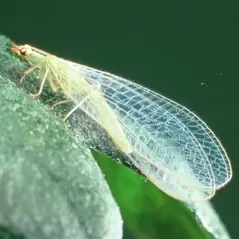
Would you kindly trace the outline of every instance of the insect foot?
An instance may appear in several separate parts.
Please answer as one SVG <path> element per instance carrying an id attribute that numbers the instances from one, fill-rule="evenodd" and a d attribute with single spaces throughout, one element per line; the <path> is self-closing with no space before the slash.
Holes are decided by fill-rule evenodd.
<path id="1" fill-rule="evenodd" d="M 38 93 L 34 94 L 35 93 L 30 93 L 29 96 L 33 99 L 34 99 L 40 95 Z"/>

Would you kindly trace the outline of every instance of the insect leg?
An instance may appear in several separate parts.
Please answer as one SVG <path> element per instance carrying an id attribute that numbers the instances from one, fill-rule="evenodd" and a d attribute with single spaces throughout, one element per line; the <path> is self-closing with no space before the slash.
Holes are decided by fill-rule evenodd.
<path id="1" fill-rule="evenodd" d="M 80 104 L 78 104 L 69 112 L 68 113 L 62 120 L 64 123 L 68 117 L 76 110 L 91 96 L 94 91 L 95 90 L 99 90 L 100 85 L 99 87 L 99 85 L 94 85 L 96 86 L 92 88 L 94 89 L 82 99 L 79 103 Z"/>
<path id="2" fill-rule="evenodd" d="M 62 120 L 64 123 L 70 115 L 76 110 L 89 98 L 90 94 L 88 95 L 78 104 L 69 112 L 68 113 Z"/>
<path id="3" fill-rule="evenodd" d="M 51 88 L 53 92 L 56 92 L 58 89 L 59 88 L 51 78 L 49 78 L 49 81 L 48 81 Z"/>
<path id="4" fill-rule="evenodd" d="M 60 101 L 56 103 L 51 106 L 51 109 L 54 110 L 54 108 L 58 105 L 70 102 L 73 102 L 71 101 L 73 100 L 70 99 L 66 100 Z"/>
<path id="5" fill-rule="evenodd" d="M 25 79 L 25 77 L 37 68 L 37 65 L 34 65 L 32 66 L 25 71 L 19 81 L 19 84 L 22 84 L 24 79 Z"/>
<path id="6" fill-rule="evenodd" d="M 30 93 L 30 95 L 33 99 L 34 98 L 38 96 L 41 95 L 43 88 L 44 85 L 46 81 L 48 73 L 49 73 L 49 70 L 47 69 L 45 74 L 41 82 L 41 84 L 38 92 L 34 94 L 35 93 Z"/>

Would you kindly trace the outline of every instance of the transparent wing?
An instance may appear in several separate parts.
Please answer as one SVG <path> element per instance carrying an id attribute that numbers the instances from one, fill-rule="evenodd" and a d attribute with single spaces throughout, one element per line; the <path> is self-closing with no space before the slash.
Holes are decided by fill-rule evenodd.
<path id="1" fill-rule="evenodd" d="M 230 179 L 232 175 L 230 162 L 226 153 L 221 144 L 214 134 L 202 120 L 191 111 L 179 104 L 142 86 L 117 76 L 78 64 L 71 64 L 72 69 L 82 75 L 93 85 L 99 85 L 103 96 L 108 105 L 112 108 L 121 124 L 126 136 L 132 147 L 133 153 L 128 156 L 138 169 L 159 187 L 169 194 L 180 199 L 186 200 L 185 198 L 194 200 L 197 194 L 204 195 L 205 198 L 209 198 L 213 195 L 215 191 L 227 183 Z M 93 109 L 86 104 L 81 106 L 85 112 L 97 121 L 97 116 Z M 78 99 L 75 97 L 76 104 Z"/>

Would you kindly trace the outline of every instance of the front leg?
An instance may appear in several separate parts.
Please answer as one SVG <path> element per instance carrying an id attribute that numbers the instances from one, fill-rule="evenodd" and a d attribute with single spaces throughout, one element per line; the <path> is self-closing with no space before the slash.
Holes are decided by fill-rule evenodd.
<path id="1" fill-rule="evenodd" d="M 19 81 L 19 84 L 22 84 L 24 79 L 25 79 L 25 77 L 37 68 L 37 65 L 34 65 L 32 66 L 25 71 Z"/>

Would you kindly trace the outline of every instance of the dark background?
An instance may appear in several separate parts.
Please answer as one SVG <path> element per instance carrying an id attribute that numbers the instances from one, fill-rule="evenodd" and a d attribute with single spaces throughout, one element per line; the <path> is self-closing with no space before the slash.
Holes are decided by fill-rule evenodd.
<path id="1" fill-rule="evenodd" d="M 169 97 L 186 106 L 203 118 L 221 140 L 229 155 L 233 166 L 234 174 L 233 181 L 218 193 L 212 201 L 231 234 L 232 238 L 239 238 L 238 225 L 238 217 L 239 211 L 237 203 L 239 200 L 237 168 L 239 167 L 238 156 L 238 138 L 239 130 L 238 97 L 239 75 L 238 69 L 239 59 L 239 30 L 238 3 L 227 1 L 170 1 L 108 1 L 69 1 L 29 1 L 23 1 L 1 2 L 0 32 L 18 43 L 27 43 L 63 57 L 129 78 Z"/>

